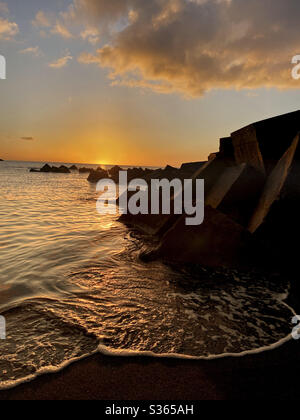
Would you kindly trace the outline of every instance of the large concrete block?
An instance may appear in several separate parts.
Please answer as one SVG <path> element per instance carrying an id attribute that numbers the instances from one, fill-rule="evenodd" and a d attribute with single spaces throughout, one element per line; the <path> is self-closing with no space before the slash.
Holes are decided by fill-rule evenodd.
<path id="1" fill-rule="evenodd" d="M 234 153 L 234 149 L 232 139 L 231 137 L 227 137 L 225 138 L 221 138 L 220 141 L 219 153 L 222 157 L 227 158 L 233 159 L 233 161 L 235 156 Z"/>
<path id="2" fill-rule="evenodd" d="M 294 139 L 291 144 L 269 176 L 267 180 L 260 199 L 257 207 L 250 221 L 248 229 L 252 233 L 254 233 L 264 221 L 270 209 L 273 204 L 279 197 L 284 187 L 287 180 L 290 169 L 298 147 L 299 141 L 299 133 Z"/>
<path id="3" fill-rule="evenodd" d="M 260 149 L 255 127 L 251 125 L 232 134 L 232 139 L 233 143 L 236 162 L 238 164 L 247 163 L 263 173 L 264 175 L 265 170 L 263 158 Z"/>
<path id="4" fill-rule="evenodd" d="M 206 162 L 201 161 L 203 162 L 199 162 L 183 163 L 181 166 L 180 170 L 184 172 L 184 173 L 188 173 L 192 175 L 197 171 L 203 167 Z"/>
<path id="5" fill-rule="evenodd" d="M 218 266 L 233 267 L 238 266 L 241 260 L 241 255 L 243 251 L 243 247 L 247 242 L 250 236 L 249 232 L 241 226 L 225 215 L 209 206 L 206 206 L 204 224 L 197 226 L 185 226 L 185 217 L 181 217 L 173 227 L 165 233 L 158 248 L 148 258 L 161 258 L 167 262 L 189 263 L 195 263 L 207 266 Z"/>
<path id="6" fill-rule="evenodd" d="M 120 221 L 129 226 L 136 228 L 145 233 L 153 235 L 162 236 L 180 217 L 180 215 L 175 215 L 173 211 L 174 207 L 173 197 L 172 196 L 171 205 L 171 215 L 166 215 L 162 214 L 156 215 L 148 214 L 150 215 L 144 215 L 140 214 L 132 216 L 131 214 L 125 214 L 120 217 L 119 221 Z M 226 167 L 226 162 L 220 159 L 216 158 L 210 161 L 209 161 L 202 165 L 199 165 L 197 170 L 192 176 L 188 176 L 189 179 L 204 179 L 205 189 L 205 194 L 208 194 L 214 184 L 215 184 Z M 157 179 L 161 179 L 165 178 L 170 180 L 171 179 L 177 178 L 181 179 L 180 170 L 175 173 L 165 174 L 163 171 Z M 151 198 L 149 193 L 149 203 L 151 208 Z M 133 193 L 129 193 L 128 197 L 132 196 Z M 149 179 L 149 187 L 151 185 Z"/>
<path id="7" fill-rule="evenodd" d="M 255 167 L 260 171 L 270 173 L 278 161 L 287 149 L 296 135 L 300 130 L 300 111 L 290 113 L 286 114 L 254 123 L 235 132 L 231 135 L 233 143 L 236 162 L 239 164 L 245 162 Z"/>
<path id="8" fill-rule="evenodd" d="M 227 215 L 240 224 L 246 227 L 248 226 L 249 220 L 257 204 L 263 187 L 265 182 L 265 177 L 261 172 L 250 166 L 244 163 L 239 165 L 233 166 L 226 168 L 206 197 L 205 204 L 217 209 Z"/>
<path id="9" fill-rule="evenodd" d="M 234 183 L 238 180 L 240 176 L 247 166 L 245 162 L 244 164 L 234 166 L 226 168 L 225 169 L 219 178 L 208 193 L 205 200 L 206 204 L 216 209 L 222 202 L 224 198 L 231 188 Z"/>

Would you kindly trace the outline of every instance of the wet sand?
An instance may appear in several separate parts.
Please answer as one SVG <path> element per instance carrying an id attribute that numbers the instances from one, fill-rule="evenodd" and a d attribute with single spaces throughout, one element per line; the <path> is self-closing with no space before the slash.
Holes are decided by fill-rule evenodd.
<path id="1" fill-rule="evenodd" d="M 46 400 L 78 399 L 121 400 L 182 400 L 273 399 L 292 400 L 300 398 L 300 341 L 294 341 L 286 344 L 277 349 L 254 355 L 237 358 L 230 358 L 207 361 L 193 361 L 131 357 L 120 358 L 96 355 L 74 364 L 58 373 L 42 376 L 29 383 L 21 385 L 11 390 L 0 392 L 0 400 Z"/>

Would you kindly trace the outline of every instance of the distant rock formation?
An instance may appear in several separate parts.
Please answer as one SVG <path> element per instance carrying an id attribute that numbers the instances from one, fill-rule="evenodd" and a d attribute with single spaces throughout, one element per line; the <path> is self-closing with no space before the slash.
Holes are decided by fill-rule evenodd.
<path id="1" fill-rule="evenodd" d="M 204 224 L 197 226 L 186 226 L 184 222 L 186 215 L 122 215 L 120 221 L 142 232 L 153 235 L 157 244 L 141 255 L 146 260 L 159 258 L 169 262 L 197 263 L 203 265 L 236 267 L 240 266 L 277 268 L 294 266 L 298 261 L 298 247 L 294 246 L 300 235 L 300 147 L 299 143 L 300 121 L 300 111 L 251 124 L 235 132 L 231 136 L 220 139 L 219 152 L 211 154 L 207 162 L 189 163 L 183 164 L 180 169 L 169 167 L 153 172 L 144 178 L 149 181 L 154 178 L 205 179 L 205 213 Z"/>
<path id="2" fill-rule="evenodd" d="M 91 168 L 81 167 L 83 168 L 79 168 L 79 173 L 83 174 L 84 173 L 90 173 L 94 170 Z"/>
<path id="3" fill-rule="evenodd" d="M 62 165 L 59 167 L 51 166 L 47 164 L 46 164 L 39 170 L 38 170 L 34 168 L 30 169 L 30 172 L 35 173 L 51 173 L 66 174 L 70 174 L 71 172 L 66 166 Z"/>
<path id="4" fill-rule="evenodd" d="M 96 183 L 100 180 L 107 178 L 113 180 L 117 185 L 119 182 L 119 172 L 123 171 L 127 172 L 127 178 L 128 182 L 134 179 L 146 179 L 156 171 L 150 169 L 136 168 L 132 168 L 126 169 L 116 166 L 106 171 L 99 167 L 97 170 L 89 170 L 90 176 L 89 174 L 88 181 L 92 183 Z"/>
<path id="5" fill-rule="evenodd" d="M 1 159 L 0 158 L 0 162 L 3 162 L 5 160 Z"/>
<path id="6" fill-rule="evenodd" d="M 76 165 L 72 165 L 69 169 L 72 171 L 78 171 L 78 169 Z"/>
<path id="7" fill-rule="evenodd" d="M 92 183 L 96 183 L 102 179 L 105 179 L 109 177 L 108 174 L 108 172 L 99 167 L 97 170 L 91 170 L 88 179 L 88 181 Z"/>

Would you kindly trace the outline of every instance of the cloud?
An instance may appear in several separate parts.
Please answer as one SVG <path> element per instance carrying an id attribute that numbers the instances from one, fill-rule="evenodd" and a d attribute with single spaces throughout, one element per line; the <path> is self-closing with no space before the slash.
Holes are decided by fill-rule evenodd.
<path id="1" fill-rule="evenodd" d="M 184 95 L 197 97 L 212 89 L 253 89 L 263 87 L 292 88 L 298 87 L 291 75 L 291 57 L 300 53 L 298 22 L 300 14 L 300 0 L 122 0 L 73 0 L 73 4 L 56 18 L 70 31 L 81 25 L 87 28 L 96 28 L 105 42 L 93 54 L 85 52 L 80 55 L 78 59 L 81 63 L 98 65 L 110 70 L 109 76 L 114 84 L 150 89 L 162 93 L 180 92 Z M 81 37 L 90 40 L 85 32 L 81 30 Z M 105 28 L 105 37 L 101 34 Z"/>
<path id="2" fill-rule="evenodd" d="M 32 22 L 33 26 L 42 30 L 40 34 L 46 35 L 47 33 L 46 31 L 50 31 L 48 33 L 58 35 L 66 39 L 71 39 L 73 36 L 69 29 L 66 26 L 61 18 L 60 19 L 56 18 L 54 14 L 49 12 L 47 13 L 41 10 L 36 14 L 35 18 Z"/>
<path id="3" fill-rule="evenodd" d="M 37 13 L 34 20 L 32 22 L 33 25 L 40 28 L 50 27 L 51 25 L 51 20 L 52 20 L 51 16 L 50 16 L 43 11 L 42 10 L 38 12 Z"/>
<path id="4" fill-rule="evenodd" d="M 49 63 L 49 67 L 57 69 L 63 68 L 63 67 L 67 66 L 68 62 L 74 58 L 70 55 L 67 55 L 51 63 Z"/>
<path id="5" fill-rule="evenodd" d="M 9 14 L 9 10 L 7 4 L 1 1 L 0 2 L 0 14 L 4 15 L 8 15 Z"/>
<path id="6" fill-rule="evenodd" d="M 69 30 L 68 30 L 66 26 L 65 26 L 61 23 L 58 20 L 52 29 L 51 32 L 53 34 L 59 35 L 64 38 L 69 39 L 73 37 L 73 36 Z"/>
<path id="7" fill-rule="evenodd" d="M 19 32 L 19 28 L 17 24 L 17 23 L 9 21 L 9 20 L 0 16 L 0 40 L 9 40 L 13 39 L 15 35 L 17 35 Z"/>
<path id="8" fill-rule="evenodd" d="M 82 39 L 86 40 L 93 45 L 97 44 L 99 41 L 99 31 L 95 28 L 87 28 L 81 32 L 80 35 Z"/>
<path id="9" fill-rule="evenodd" d="M 28 137 L 24 136 L 26 137 L 21 137 L 20 140 L 27 141 L 32 141 L 35 139 L 32 137 Z"/>
<path id="10" fill-rule="evenodd" d="M 19 51 L 20 54 L 29 54 L 33 55 L 37 57 L 42 55 L 42 53 L 39 47 L 38 46 L 36 47 L 29 47 L 25 49 Z"/>

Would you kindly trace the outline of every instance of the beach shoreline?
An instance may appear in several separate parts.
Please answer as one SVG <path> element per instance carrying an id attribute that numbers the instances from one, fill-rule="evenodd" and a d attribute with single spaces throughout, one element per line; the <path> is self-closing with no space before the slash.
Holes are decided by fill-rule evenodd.
<path id="1" fill-rule="evenodd" d="M 273 350 L 241 357 L 229 357 L 221 359 L 195 361 L 141 357 L 114 357 L 97 354 L 75 363 L 57 373 L 43 375 L 30 382 L 20 385 L 13 389 L 0 391 L 0 400 L 107 400 L 111 401 L 130 400 L 188 400 L 225 400 L 270 399 L 293 400 L 300 397 L 300 390 L 298 384 L 298 380 L 300 373 L 300 341 L 290 341 Z"/>

